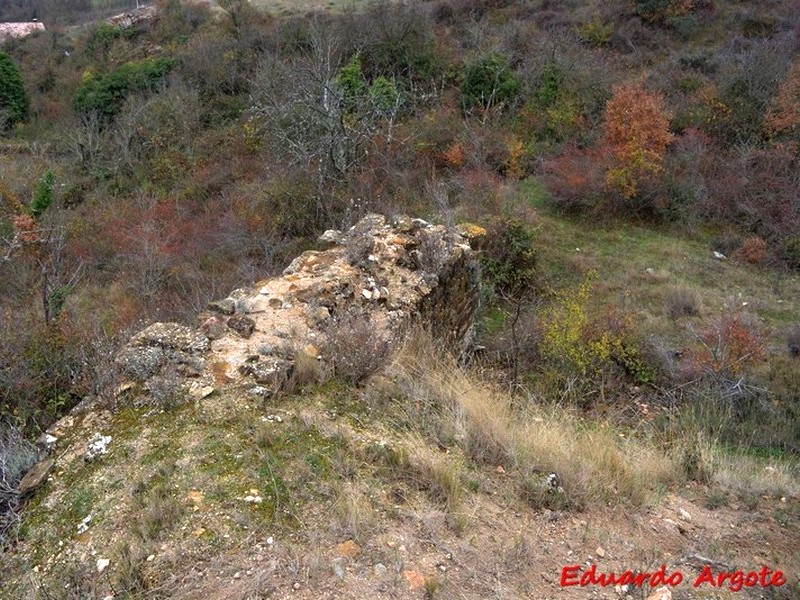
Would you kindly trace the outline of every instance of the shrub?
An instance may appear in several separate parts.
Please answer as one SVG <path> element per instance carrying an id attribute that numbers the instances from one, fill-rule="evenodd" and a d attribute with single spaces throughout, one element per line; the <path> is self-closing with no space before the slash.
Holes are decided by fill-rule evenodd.
<path id="1" fill-rule="evenodd" d="M 723 380 L 740 378 L 748 368 L 764 359 L 766 355 L 766 340 L 764 334 L 743 313 L 734 315 L 724 315 L 698 335 L 697 343 L 690 353 L 690 358 L 695 366 L 699 368 L 701 372 Z"/>
<path id="2" fill-rule="evenodd" d="M 795 325 L 790 328 L 787 337 L 787 346 L 790 354 L 796 357 L 800 356 L 800 325 Z"/>
<path id="3" fill-rule="evenodd" d="M 575 147 L 569 147 L 560 155 L 546 162 L 543 182 L 554 204 L 558 207 L 569 212 L 587 211 L 598 212 L 604 209 L 602 201 L 605 178 L 605 172 L 609 162 L 608 155 L 596 150 L 587 150 Z"/>
<path id="4" fill-rule="evenodd" d="M 745 262 L 752 265 L 763 265 L 767 259 L 767 244 L 765 240 L 758 236 L 753 236 L 746 239 L 735 253 L 736 257 Z"/>
<path id="5" fill-rule="evenodd" d="M 668 144 L 672 141 L 673 137 L 669 130 L 669 121 L 661 95 L 646 91 L 641 84 L 626 84 L 614 89 L 612 97 L 606 104 L 604 136 L 603 144 L 614 158 L 614 163 L 605 176 L 607 184 L 628 199 L 635 197 L 642 184 L 652 179 L 662 171 L 664 158 Z"/>
<path id="6" fill-rule="evenodd" d="M 666 297 L 667 310 L 671 318 L 676 319 L 683 316 L 694 316 L 698 314 L 698 300 L 694 291 L 688 288 L 682 287 L 677 287 L 668 289 Z"/>
<path id="7" fill-rule="evenodd" d="M 579 36 L 582 41 L 590 45 L 599 47 L 608 45 L 611 39 L 613 32 L 613 24 L 604 21 L 601 17 L 597 16 L 579 26 L 577 31 Z"/>
<path id="8" fill-rule="evenodd" d="M 390 348 L 389 342 L 375 333 L 375 329 L 368 314 L 353 311 L 342 315 L 334 316 L 325 333 L 326 344 L 323 350 L 323 357 L 332 361 L 335 375 L 351 383 L 358 384 L 380 368 L 384 363 Z"/>
<path id="9" fill-rule="evenodd" d="M 790 267 L 796 270 L 800 270 L 800 236 L 792 236 L 785 240 L 783 250 L 783 258 Z"/>
<path id="10" fill-rule="evenodd" d="M 24 88 L 22 79 L 18 67 L 7 53 L 0 51 L 0 130 L 11 127 L 27 118 L 30 102 L 28 95 Z"/>
<path id="11" fill-rule="evenodd" d="M 765 118 L 765 124 L 769 132 L 773 135 L 799 136 L 800 132 L 800 60 L 793 63 L 771 104 Z"/>
<path id="12" fill-rule="evenodd" d="M 52 202 L 54 197 L 53 188 L 55 180 L 54 174 L 48 170 L 40 179 L 37 183 L 34 192 L 34 196 L 30 208 L 30 213 L 34 218 L 38 218 L 48 207 Z"/>
<path id="13" fill-rule="evenodd" d="M 636 12 L 647 22 L 660 24 L 669 23 L 675 19 L 684 18 L 700 9 L 709 8 L 713 5 L 712 0 L 633 0 L 636 7 Z"/>
<path id="14" fill-rule="evenodd" d="M 468 111 L 474 108 L 480 108 L 486 110 L 498 106 L 502 106 L 514 100 L 520 90 L 520 82 L 509 66 L 507 58 L 497 53 L 490 53 L 471 62 L 465 68 L 463 82 L 461 86 L 461 106 L 464 111 Z"/>
<path id="15" fill-rule="evenodd" d="M 497 218 L 487 228 L 486 242 L 480 256 L 483 270 L 483 279 L 492 286 L 496 292 L 513 297 L 519 296 L 532 285 L 537 260 L 535 245 L 538 232 L 520 220 Z"/>
<path id="16" fill-rule="evenodd" d="M 115 116 L 120 109 L 125 98 L 132 92 L 152 90 L 175 65 L 175 60 L 168 58 L 161 58 L 125 63 L 108 73 L 99 75 L 88 75 L 76 91 L 74 98 L 74 105 L 79 112 L 86 113 L 96 112 L 105 118 L 109 119 Z"/>
<path id="17" fill-rule="evenodd" d="M 35 446 L 26 440 L 18 429 L 0 421 L 0 551 L 5 545 L 12 527 L 17 523 L 16 511 L 19 498 L 17 485 L 26 472 L 35 465 L 39 458 L 39 454 Z"/>

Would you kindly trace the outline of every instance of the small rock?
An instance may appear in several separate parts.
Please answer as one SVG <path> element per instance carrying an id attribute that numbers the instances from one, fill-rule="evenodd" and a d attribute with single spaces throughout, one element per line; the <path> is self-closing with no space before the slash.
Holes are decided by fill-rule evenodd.
<path id="1" fill-rule="evenodd" d="M 208 319 L 201 324 L 200 329 L 206 336 L 209 340 L 215 340 L 224 336 L 227 330 L 224 321 L 218 317 L 214 316 Z"/>
<path id="2" fill-rule="evenodd" d="M 228 328 L 229 328 L 244 338 L 249 338 L 255 330 L 255 322 L 252 318 L 243 316 L 234 316 L 229 319 L 227 323 Z"/>
<path id="3" fill-rule="evenodd" d="M 605 551 L 602 546 L 598 546 L 595 551 L 595 554 L 600 558 L 604 558 L 605 556 Z"/>
<path id="4" fill-rule="evenodd" d="M 242 576 L 240 572 L 236 572 L 233 576 L 233 579 L 237 579 L 235 580 L 241 579 L 241 575 Z"/>
<path id="5" fill-rule="evenodd" d="M 296 591 L 300 589 L 301 588 L 301 584 L 298 582 L 294 582 L 292 588 Z"/>
<path id="6" fill-rule="evenodd" d="M 382 563 L 378 563 L 374 565 L 373 569 L 376 576 L 381 577 L 385 576 L 386 575 L 388 571 L 387 567 L 383 564 Z"/>
<path id="7" fill-rule="evenodd" d="M 681 518 L 687 521 L 691 521 L 692 519 L 691 514 L 683 508 L 679 508 L 679 513 Z"/>
<path id="8" fill-rule="evenodd" d="M 727 257 L 723 254 L 717 251 L 713 251 L 713 255 L 715 259 L 720 260 L 727 260 Z M 649 597 L 648 600 L 650 600 Z"/>
<path id="9" fill-rule="evenodd" d="M 318 241 L 324 244 L 328 244 L 343 245 L 346 240 L 346 236 L 340 231 L 331 229 L 326 231 L 318 237 Z"/>
<path id="10" fill-rule="evenodd" d="M 210 302 L 206 307 L 211 311 L 219 313 L 223 315 L 229 316 L 234 314 L 236 309 L 236 305 L 234 300 L 230 298 L 225 298 L 225 299 L 217 301 Z"/>
<path id="11" fill-rule="evenodd" d="M 338 578 L 342 580 L 345 578 L 346 572 L 343 559 L 339 558 L 332 561 L 332 568 L 334 573 Z"/>
<path id="12" fill-rule="evenodd" d="M 147 555 L 146 562 L 150 562 L 154 561 L 155 557 L 155 555 L 153 554 Z"/>
<path id="13" fill-rule="evenodd" d="M 662 587 L 651 593 L 647 598 L 647 600 L 672 600 L 672 594 L 668 587 Z"/>
<path id="14" fill-rule="evenodd" d="M 111 560 L 102 558 L 97 560 L 97 569 L 98 573 L 102 573 L 109 565 Z"/>
<path id="15" fill-rule="evenodd" d="M 84 533 L 89 529 L 89 524 L 93 518 L 91 514 L 89 514 L 78 524 L 77 531 L 79 535 Z"/>
<path id="16" fill-rule="evenodd" d="M 320 358 L 320 351 L 314 344 L 308 344 L 303 348 L 303 352 L 308 356 L 312 358 Z"/>
<path id="17" fill-rule="evenodd" d="M 422 574 L 415 570 L 407 570 L 402 573 L 411 590 L 416 591 L 422 589 L 425 585 L 425 579 Z"/>
<path id="18" fill-rule="evenodd" d="M 101 456 L 105 455 L 108 451 L 107 446 L 112 440 L 112 436 L 104 436 L 101 434 L 96 432 L 91 439 L 88 445 L 87 451 L 84 457 L 85 461 L 89 462 Z"/>
<path id="19" fill-rule="evenodd" d="M 29 470 L 18 484 L 18 491 L 21 496 L 25 496 L 32 493 L 42 485 L 46 480 L 48 475 L 54 464 L 54 459 L 50 458 L 37 463 Z"/>
<path id="20" fill-rule="evenodd" d="M 360 551 L 360 547 L 354 542 L 355 541 L 351 539 L 342 543 L 337 546 L 337 552 L 339 556 L 351 558 L 357 555 Z"/>
<path id="21" fill-rule="evenodd" d="M 320 306 L 310 311 L 306 319 L 306 323 L 308 327 L 312 328 L 319 327 L 330 319 L 330 313 L 329 309 L 323 306 Z"/>
<path id="22" fill-rule="evenodd" d="M 281 309 L 283 306 L 283 302 L 280 298 L 274 297 L 273 297 L 269 299 L 268 303 L 271 309 Z"/>

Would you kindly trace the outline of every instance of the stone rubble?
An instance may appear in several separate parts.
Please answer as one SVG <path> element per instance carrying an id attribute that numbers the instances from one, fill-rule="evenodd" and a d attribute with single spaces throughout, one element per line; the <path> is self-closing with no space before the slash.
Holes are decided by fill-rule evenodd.
<path id="1" fill-rule="evenodd" d="M 473 319 L 479 303 L 479 271 L 472 247 L 486 232 L 473 224 L 451 228 L 401 216 L 390 221 L 380 214 L 367 215 L 347 232 L 327 231 L 319 239 L 329 249 L 305 252 L 293 260 L 281 276 L 258 282 L 251 288 L 234 290 L 228 297 L 209 303 L 206 311 L 199 315 L 197 329 L 174 323 L 155 323 L 134 336 L 116 358 L 125 380 L 117 400 L 145 402 L 166 376 L 175 378 L 188 398 L 202 399 L 225 385 L 239 385 L 261 399 L 281 391 L 291 379 L 298 355 L 318 363 L 320 373 L 329 374 L 337 357 L 326 350 L 331 335 L 335 335 L 337 325 L 350 318 L 369 324 L 371 338 L 391 346 L 410 325 L 420 325 L 461 354 L 471 341 Z"/>

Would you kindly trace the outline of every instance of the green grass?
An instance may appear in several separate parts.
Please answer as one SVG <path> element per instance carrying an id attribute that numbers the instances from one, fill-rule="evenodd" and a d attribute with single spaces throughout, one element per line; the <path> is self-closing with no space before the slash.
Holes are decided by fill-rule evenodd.
<path id="1" fill-rule="evenodd" d="M 688 232 L 615 221 L 599 222 L 558 214 L 548 205 L 542 185 L 533 178 L 521 183 L 516 204 L 535 208 L 534 217 L 541 231 L 537 250 L 540 285 L 544 290 L 577 286 L 591 272 L 597 274 L 593 300 L 597 308 L 616 306 L 633 313 L 644 332 L 665 335 L 679 333 L 667 318 L 663 295 L 669 287 L 686 287 L 696 292 L 704 309 L 697 321 L 702 322 L 718 314 L 741 310 L 754 313 L 763 320 L 776 345 L 783 344 L 784 331 L 800 315 L 800 274 L 775 274 L 771 269 L 714 259 L 714 231 L 702 229 Z"/>

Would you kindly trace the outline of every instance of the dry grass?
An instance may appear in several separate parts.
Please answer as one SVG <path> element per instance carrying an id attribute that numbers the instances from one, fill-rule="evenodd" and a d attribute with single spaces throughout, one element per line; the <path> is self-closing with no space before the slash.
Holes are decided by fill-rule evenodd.
<path id="1" fill-rule="evenodd" d="M 738 493 L 762 497 L 767 496 L 779 498 L 788 496 L 793 497 L 800 495 L 800 483 L 797 476 L 797 466 L 784 461 L 765 460 L 752 457 L 743 457 L 717 451 L 715 458 L 715 467 L 711 482 L 725 489 Z"/>
<path id="2" fill-rule="evenodd" d="M 438 354 L 432 343 L 415 334 L 396 357 L 391 370 L 412 401 L 419 396 L 434 400 L 441 408 L 445 425 L 455 426 L 457 440 L 467 456 L 477 463 L 501 466 L 523 479 L 538 473 L 556 473 L 566 492 L 569 503 L 578 506 L 598 502 L 627 502 L 640 505 L 650 500 L 657 491 L 679 479 L 679 467 L 672 457 L 643 441 L 622 436 L 609 428 L 593 426 L 559 409 L 543 409 L 530 404 L 524 408 L 513 408 L 509 396 L 494 391 L 460 368 L 452 361 Z"/>

